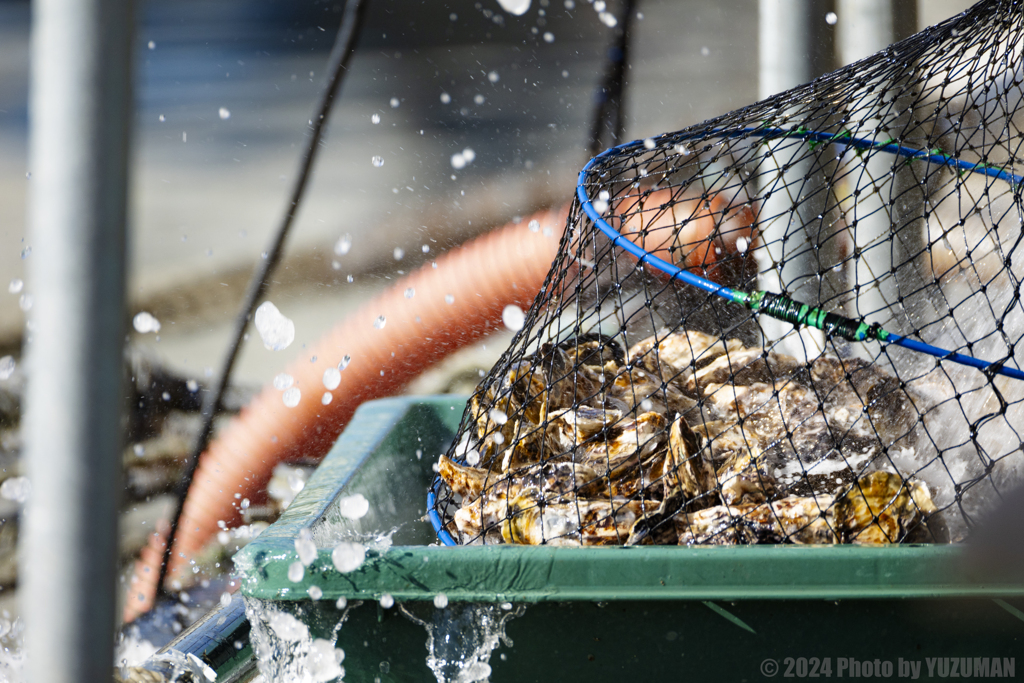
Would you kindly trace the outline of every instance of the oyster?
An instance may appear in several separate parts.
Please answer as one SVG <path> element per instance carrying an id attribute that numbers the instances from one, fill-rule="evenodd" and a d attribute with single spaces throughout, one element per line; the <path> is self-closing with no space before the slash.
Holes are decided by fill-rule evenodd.
<path id="1" fill-rule="evenodd" d="M 624 351 L 614 339 L 594 333 L 540 346 L 537 352 L 518 361 L 478 390 L 468 411 L 474 424 L 454 451 L 461 464 L 443 455 L 438 468 L 459 506 L 448 526 L 464 542 L 590 545 L 616 544 L 893 543 L 947 538 L 926 485 L 893 472 L 877 471 L 877 463 L 890 447 L 913 447 L 920 398 L 879 368 L 863 361 L 824 355 L 805 365 L 792 357 L 694 331 L 660 332 Z"/>

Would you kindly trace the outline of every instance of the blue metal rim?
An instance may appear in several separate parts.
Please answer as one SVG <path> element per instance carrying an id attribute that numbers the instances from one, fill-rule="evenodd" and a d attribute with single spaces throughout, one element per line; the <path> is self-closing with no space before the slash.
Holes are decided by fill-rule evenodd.
<path id="1" fill-rule="evenodd" d="M 437 537 L 444 546 L 454 546 L 459 545 L 447 530 L 436 509 L 437 500 L 442 480 L 440 476 L 437 476 L 428 491 L 427 496 L 427 511 L 428 517 Z"/>

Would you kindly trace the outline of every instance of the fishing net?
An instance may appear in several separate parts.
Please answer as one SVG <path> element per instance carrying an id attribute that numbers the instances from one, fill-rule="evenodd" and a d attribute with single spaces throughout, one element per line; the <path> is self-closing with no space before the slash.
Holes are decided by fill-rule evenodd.
<path id="1" fill-rule="evenodd" d="M 990 0 L 875 55 L 806 85 L 694 127 L 610 149 L 584 167 L 557 259 L 520 332 L 471 398 L 453 446 L 438 462 L 429 513 L 444 543 L 509 543 L 554 545 L 945 542 L 962 539 L 979 516 L 1021 478 L 1024 411 L 1021 284 L 1022 238 L 1022 1 Z"/>

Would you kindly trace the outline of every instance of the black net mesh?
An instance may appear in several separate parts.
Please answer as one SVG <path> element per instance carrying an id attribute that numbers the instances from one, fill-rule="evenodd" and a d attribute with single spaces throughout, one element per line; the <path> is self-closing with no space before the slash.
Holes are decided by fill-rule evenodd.
<path id="1" fill-rule="evenodd" d="M 611 149 L 588 164 L 548 280 L 510 347 L 473 395 L 454 446 L 440 461 L 432 502 L 443 540 L 461 543 L 581 544 L 892 543 L 961 540 L 979 514 L 1021 479 L 1024 381 L 1018 379 L 1024 318 L 1020 297 L 1022 218 L 1022 5 L 1019 1 L 991 0 L 857 63 L 794 90 L 689 129 Z M 938 356 L 899 344 L 939 346 Z"/>

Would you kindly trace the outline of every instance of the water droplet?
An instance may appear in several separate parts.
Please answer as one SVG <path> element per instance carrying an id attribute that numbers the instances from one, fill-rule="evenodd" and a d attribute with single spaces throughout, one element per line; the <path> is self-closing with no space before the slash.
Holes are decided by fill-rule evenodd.
<path id="1" fill-rule="evenodd" d="M 354 282 L 354 278 L 351 274 L 347 276 L 346 280 L 349 284 L 350 283 Z"/>
<path id="2" fill-rule="evenodd" d="M 341 542 L 332 550 L 332 563 L 337 570 L 342 573 L 347 573 L 356 570 L 362 565 L 365 560 L 366 548 L 359 543 Z"/>
<path id="3" fill-rule="evenodd" d="M 282 314 L 272 302 L 266 301 L 257 308 L 254 318 L 254 323 L 264 345 L 268 350 L 279 351 L 285 349 L 295 340 L 295 327 L 293 322 Z"/>
<path id="4" fill-rule="evenodd" d="M 346 354 L 343 358 L 338 365 L 338 369 L 342 371 L 347 368 L 351 361 L 351 355 Z"/>
<path id="5" fill-rule="evenodd" d="M 194 393 L 198 391 L 199 385 L 197 381 L 193 379 L 188 379 L 186 382 L 186 387 L 190 393 Z"/>
<path id="6" fill-rule="evenodd" d="M 440 94 L 440 101 L 444 104 L 449 104 L 451 101 L 451 97 L 448 93 L 444 92 Z"/>
<path id="7" fill-rule="evenodd" d="M 297 406 L 301 399 L 301 392 L 298 387 L 292 386 L 284 391 L 282 398 L 283 402 L 286 407 L 293 408 Z"/>
<path id="8" fill-rule="evenodd" d="M 610 198 L 610 193 L 606 190 L 601 190 L 598 196 L 601 201 L 608 202 Z"/>
<path id="9" fill-rule="evenodd" d="M 538 220 L 531 220 L 528 224 L 528 229 L 532 232 L 539 232 L 540 228 L 540 224 Z"/>
<path id="10" fill-rule="evenodd" d="M 555 39 L 555 37 L 553 33 L 549 32 L 544 32 L 543 37 L 544 41 L 548 43 L 553 43 Z"/>
<path id="11" fill-rule="evenodd" d="M 462 151 L 462 155 L 465 160 L 467 164 L 472 163 L 475 159 L 475 151 L 471 148 L 467 147 Z"/>
<path id="12" fill-rule="evenodd" d="M 532 0 L 498 0 L 500 6 L 507 12 L 516 16 L 520 16 L 526 13 L 529 9 Z"/>
<path id="13" fill-rule="evenodd" d="M 323 596 L 323 591 L 317 586 L 313 585 L 307 589 L 307 593 L 311 599 L 311 600 L 316 601 L 320 600 Z"/>
<path id="14" fill-rule="evenodd" d="M 525 321 L 525 313 L 520 307 L 514 304 L 509 304 L 503 309 L 502 316 L 502 321 L 507 328 L 512 331 L 517 331 L 523 328 Z"/>
<path id="15" fill-rule="evenodd" d="M 739 237 L 736 241 L 736 249 L 738 253 L 742 254 L 746 253 L 749 245 L 747 239 L 743 237 Z"/>
<path id="16" fill-rule="evenodd" d="M 437 609 L 444 609 L 448 604 L 448 597 L 444 594 L 439 594 L 434 597 L 433 602 Z"/>
<path id="17" fill-rule="evenodd" d="M 231 113 L 226 107 L 221 107 L 218 112 L 220 119 L 225 120 L 230 119 Z"/>
<path id="18" fill-rule="evenodd" d="M 219 602 L 222 607 L 227 607 L 230 605 L 232 598 L 231 593 L 226 591 L 221 594 Z"/>
<path id="19" fill-rule="evenodd" d="M 147 45 L 148 49 L 153 50 L 155 49 L 156 45 L 155 41 L 150 40 Z"/>
<path id="20" fill-rule="evenodd" d="M 609 206 L 608 202 L 599 199 L 593 202 L 592 205 L 595 210 L 598 214 L 602 215 L 608 210 Z"/>
<path id="21" fill-rule="evenodd" d="M 141 457 L 145 455 L 145 449 L 143 444 L 135 444 L 133 447 L 133 452 L 137 457 Z"/>
<path id="22" fill-rule="evenodd" d="M 398 98 L 393 96 L 390 100 L 390 104 L 391 108 L 397 108 L 400 106 L 400 102 Z"/>
<path id="23" fill-rule="evenodd" d="M 465 167 L 466 161 L 462 153 L 456 153 L 451 156 L 450 162 L 453 168 L 457 170 L 460 170 Z"/>
<path id="24" fill-rule="evenodd" d="M 384 164 L 384 160 L 382 156 L 376 155 L 371 158 L 371 162 L 374 167 L 382 167 Z"/>
<path id="25" fill-rule="evenodd" d="M 333 399 L 333 395 L 329 392 L 325 392 L 322 397 L 321 400 L 322 405 L 329 405 Z"/>
<path id="26" fill-rule="evenodd" d="M 486 99 L 482 94 L 478 94 L 474 96 L 474 103 L 478 105 L 483 105 Z"/>
<path id="27" fill-rule="evenodd" d="M 294 545 L 300 561 L 304 566 L 308 567 L 316 560 L 317 554 L 317 548 L 312 538 L 312 534 L 308 528 L 300 529 L 299 537 L 295 539 Z"/>
<path id="28" fill-rule="evenodd" d="M 618 24 L 617 20 L 615 16 L 609 12 L 600 12 L 599 18 L 606 26 L 610 28 L 614 28 Z"/>
<path id="29" fill-rule="evenodd" d="M 379 330 L 384 328 L 386 324 L 386 318 L 384 315 L 380 315 L 375 319 L 374 323 L 374 327 Z"/>
<path id="30" fill-rule="evenodd" d="M 405 254 L 404 250 L 400 247 L 396 247 L 393 251 L 393 256 L 396 261 L 399 261 L 403 259 Z"/>
<path id="31" fill-rule="evenodd" d="M 352 243 L 352 236 L 349 234 L 343 234 L 336 242 L 334 246 L 334 253 L 340 256 L 345 255 L 350 251 Z"/>
<path id="32" fill-rule="evenodd" d="M 646 138 L 643 142 L 644 147 L 649 150 L 654 149 L 656 145 L 654 140 L 651 138 Z"/>
<path id="33" fill-rule="evenodd" d="M 492 70 L 492 71 L 488 73 L 488 80 L 492 83 L 496 83 L 500 80 L 500 76 L 497 72 Z"/>
<path id="34" fill-rule="evenodd" d="M 474 467 L 479 464 L 480 460 L 480 453 L 475 449 L 471 449 L 466 455 L 466 460 L 467 464 Z"/>
<path id="35" fill-rule="evenodd" d="M 290 582 L 297 583 L 303 580 L 305 568 L 300 561 L 295 561 L 289 565 L 287 575 Z"/>
<path id="36" fill-rule="evenodd" d="M 21 254 L 21 258 L 22 260 L 26 259 L 31 255 L 32 249 L 30 246 L 22 249 Z"/>
<path id="37" fill-rule="evenodd" d="M 290 375 L 286 373 L 280 373 L 273 378 L 273 387 L 281 392 L 294 385 L 294 378 Z"/>
<path id="38" fill-rule="evenodd" d="M 415 292 L 414 288 L 410 287 L 404 291 L 405 298 L 410 299 L 414 297 L 415 296 Z"/>
<path id="39" fill-rule="evenodd" d="M 343 597 L 338 598 L 335 605 L 337 609 L 342 610 L 347 607 L 347 598 L 343 596 Z"/>
<path id="40" fill-rule="evenodd" d="M 386 609 L 390 609 L 394 604 L 394 598 L 390 594 L 386 593 L 380 597 L 379 602 L 382 608 Z"/>
<path id="41" fill-rule="evenodd" d="M 158 120 L 161 122 L 165 122 L 166 120 L 166 119 L 165 115 L 161 114 L 160 116 L 159 114 Z"/>
<path id="42" fill-rule="evenodd" d="M 492 421 L 499 425 L 503 425 L 507 423 L 509 417 L 503 411 L 497 408 L 494 408 L 489 411 L 488 415 Z"/>
<path id="43" fill-rule="evenodd" d="M 324 371 L 322 379 L 324 387 L 329 390 L 334 390 L 339 386 L 341 379 L 340 370 L 334 367 L 329 367 Z"/>
<path id="44" fill-rule="evenodd" d="M 21 476 L 10 477 L 0 484 L 0 497 L 19 503 L 25 503 L 28 499 L 31 492 L 31 486 L 27 477 Z"/>
<path id="45" fill-rule="evenodd" d="M 828 12 L 825 16 L 826 23 L 830 25 L 835 25 L 838 20 L 837 14 L 834 12 Z"/>
<path id="46" fill-rule="evenodd" d="M 21 292 L 24 286 L 24 282 L 19 278 L 15 278 L 11 280 L 8 289 L 11 294 L 16 294 Z"/>
<path id="47" fill-rule="evenodd" d="M 133 326 L 136 331 L 142 334 L 159 332 L 161 325 L 157 318 L 147 312 L 143 311 L 135 315 L 133 319 Z"/>
<path id="48" fill-rule="evenodd" d="M 381 119 L 379 113 L 375 113 L 371 115 L 371 122 L 374 124 L 379 124 Z"/>
<path id="49" fill-rule="evenodd" d="M 349 519 L 360 519 L 366 515 L 369 509 L 369 501 L 361 494 L 353 494 L 355 495 L 343 497 L 338 500 L 338 507 L 340 514 Z"/>
<path id="50" fill-rule="evenodd" d="M 450 305 L 454 303 L 455 299 L 454 295 L 450 294 L 446 294 L 444 298 L 445 302 Z"/>
<path id="51" fill-rule="evenodd" d="M 13 374 L 16 368 L 16 361 L 12 356 L 7 355 L 0 358 L 0 381 L 9 379 Z"/>
<path id="52" fill-rule="evenodd" d="M 710 50 L 707 46 L 703 46 L 700 51 L 702 56 L 707 56 L 710 54 Z"/>

